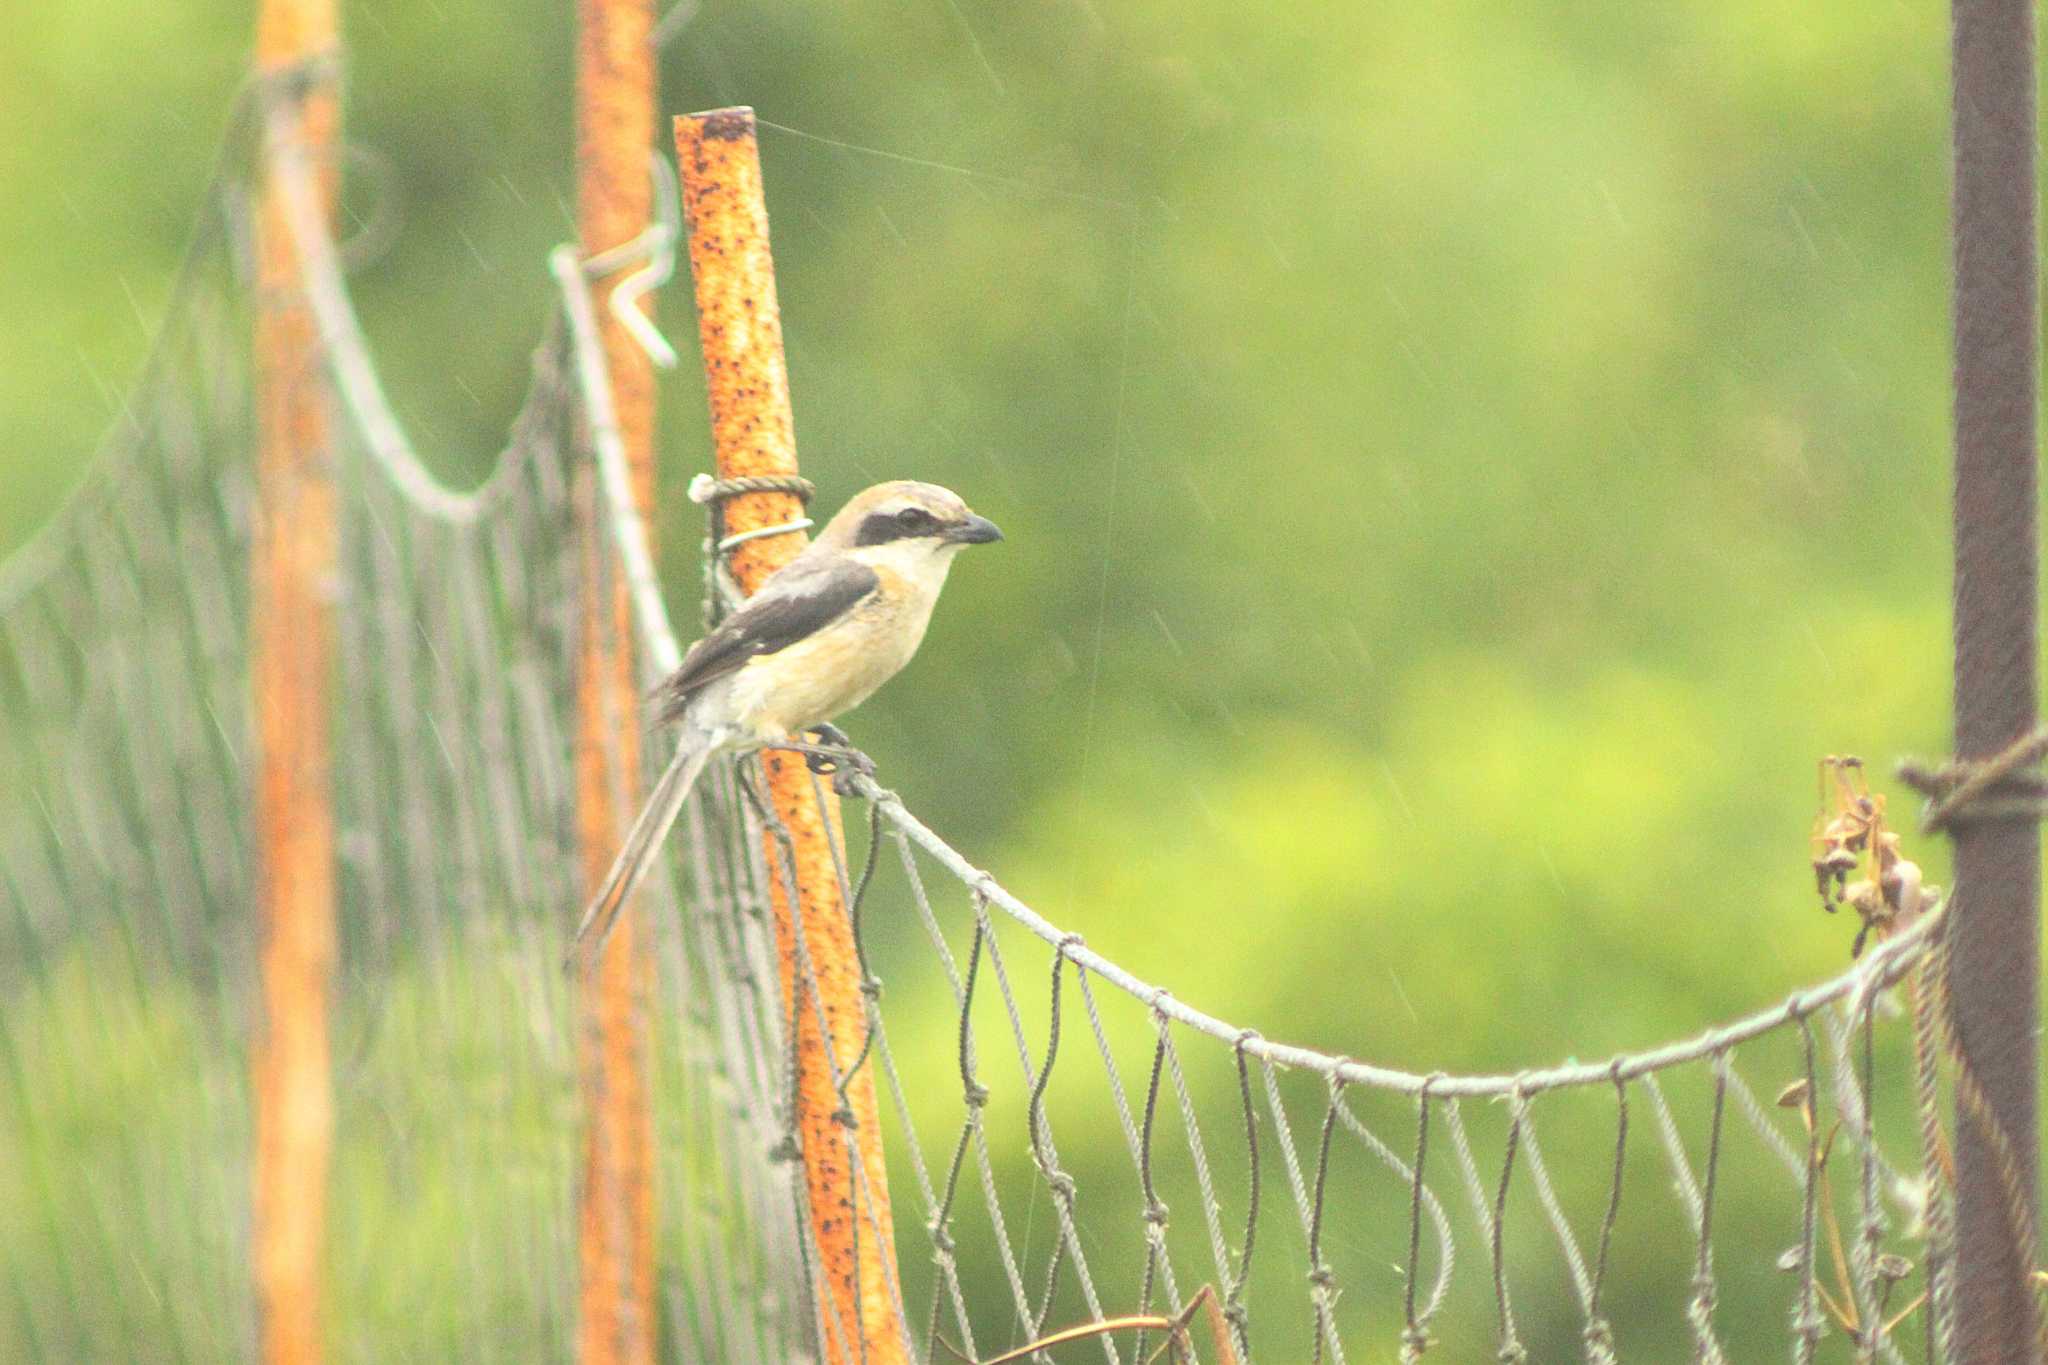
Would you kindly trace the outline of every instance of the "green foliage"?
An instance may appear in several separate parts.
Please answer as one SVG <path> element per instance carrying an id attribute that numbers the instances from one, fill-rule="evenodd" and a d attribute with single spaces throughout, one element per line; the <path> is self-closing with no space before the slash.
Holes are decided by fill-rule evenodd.
<path id="1" fill-rule="evenodd" d="M 249 1159 L 247 1024 L 208 993 L 161 971 L 107 981 L 108 944 L 81 947 L 0 1011 L 0 1059 L 7 1064 L 0 1115 L 0 1274 L 14 1299 L 0 1315 L 0 1359 L 234 1359 L 253 1350 L 246 1242 Z M 463 953 L 432 965 L 407 957 L 377 983 L 345 989 L 335 1014 L 337 1123 L 330 1201 L 329 1314 L 344 1358 L 553 1358 L 567 1351 L 575 1282 L 571 1193 L 579 1129 L 570 1059 L 545 1042 L 567 1036 L 564 1018 L 533 1019 L 531 1032 L 496 1027 L 522 1015 L 523 985 L 554 962 L 475 934 Z"/>

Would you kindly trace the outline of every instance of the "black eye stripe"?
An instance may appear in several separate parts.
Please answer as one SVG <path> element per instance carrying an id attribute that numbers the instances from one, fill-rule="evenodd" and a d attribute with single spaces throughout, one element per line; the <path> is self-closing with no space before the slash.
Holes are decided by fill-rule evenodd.
<path id="1" fill-rule="evenodd" d="M 949 520 L 920 505 L 912 504 L 889 510 L 878 510 L 868 513 L 858 527 L 855 545 L 865 547 L 903 539 L 929 537 L 941 534 L 950 524 Z"/>
<path id="2" fill-rule="evenodd" d="M 856 545 L 863 547 L 877 545 L 900 539 L 913 538 L 930 533 L 930 526 L 926 524 L 911 525 L 897 512 L 878 511 L 870 514 L 861 522 L 856 538 Z"/>

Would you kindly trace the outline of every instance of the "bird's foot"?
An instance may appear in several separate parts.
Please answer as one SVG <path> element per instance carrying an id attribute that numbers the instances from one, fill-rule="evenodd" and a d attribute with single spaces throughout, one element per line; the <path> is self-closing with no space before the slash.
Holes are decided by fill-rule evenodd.
<path id="1" fill-rule="evenodd" d="M 834 724 L 822 723 L 808 728 L 807 734 L 813 735 L 819 745 L 832 747 L 850 752 L 856 752 L 850 738 Z"/>
<path id="2" fill-rule="evenodd" d="M 844 799 L 861 795 L 861 782 L 872 782 L 876 774 L 875 765 L 865 754 L 857 750 L 847 750 L 848 762 L 832 774 L 833 791 Z"/>
<path id="3" fill-rule="evenodd" d="M 809 731 L 820 739 L 821 743 L 784 742 L 770 746 L 802 754 L 810 771 L 816 774 L 833 776 L 834 791 L 843 796 L 852 795 L 858 779 L 872 779 L 877 772 L 873 761 L 851 744 L 843 733 L 831 726 L 818 726 Z"/>

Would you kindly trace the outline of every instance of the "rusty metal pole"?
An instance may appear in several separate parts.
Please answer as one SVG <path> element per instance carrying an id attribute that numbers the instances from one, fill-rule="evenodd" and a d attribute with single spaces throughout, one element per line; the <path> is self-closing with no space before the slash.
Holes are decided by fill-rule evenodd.
<path id="1" fill-rule="evenodd" d="M 579 1003 L 579 1070 L 585 1127 L 580 1179 L 578 1356 L 583 1362 L 649 1362 L 655 1352 L 653 1131 L 648 1011 L 653 959 L 646 927 L 628 906 L 602 958 L 584 972 Z M 639 702 L 626 586 L 620 574 L 603 572 L 611 552 L 600 521 L 593 469 L 586 463 L 576 471 L 582 582 L 576 745 L 579 850 L 586 892 L 595 892 L 634 814 L 631 802 L 639 787 Z M 650 42 L 653 0 L 578 0 L 577 134 L 579 234 L 586 258 L 621 245 L 643 233 L 651 213 L 650 155 L 654 136 L 654 54 Z M 607 309 L 601 312 L 600 333 L 636 505 L 645 524 L 652 525 L 654 384 L 650 359 Z"/>
<path id="2" fill-rule="evenodd" d="M 1965 760 L 1988 758 L 2031 730 L 2036 722 L 2037 519 L 2036 442 L 2038 326 L 2035 206 L 2036 108 L 2032 0 L 1953 0 L 1955 430 L 1955 722 L 1957 754 Z M 1974 1074 L 1989 1108 L 1988 1118 L 1959 1102 L 1956 1313 L 1960 1359 L 1978 1365 L 2035 1360 L 2036 1305 L 2030 1280 L 2037 1248 L 2016 1245 L 2008 1183 L 2028 1210 L 2036 1207 L 2039 899 L 2039 828 L 2028 820 L 1981 819 L 1961 823 L 1955 836 L 1957 885 L 1951 982 L 1962 1064 Z M 2011 1168 L 2004 1172 L 1986 1121 L 2003 1130 Z"/>
<path id="3" fill-rule="evenodd" d="M 763 755 L 772 805 L 793 842 L 798 912 L 818 994 L 814 1004 L 798 971 L 795 926 L 782 853 L 772 833 L 766 843 L 786 1026 L 797 1040 L 796 1122 L 821 1273 L 821 1348 L 829 1365 L 889 1365 L 910 1360 L 890 1288 L 897 1267 L 872 1068 L 862 1070 L 846 1089 L 852 1142 L 841 1122 L 833 1072 L 844 1075 L 861 1049 L 866 1027 L 861 972 L 828 831 L 845 848 L 837 797 L 820 797 L 802 757 L 772 750 Z M 798 474 L 791 407 L 753 111 L 741 107 L 676 118 L 675 131 L 718 473 L 724 479 Z M 742 542 L 734 547 L 731 564 L 736 581 L 747 594 L 801 551 L 807 539 L 801 531 Z M 802 504 L 788 492 L 744 494 L 725 503 L 725 527 L 733 535 L 799 518 Z M 828 1066 L 819 1012 L 830 1032 L 832 1064 Z"/>
<path id="4" fill-rule="evenodd" d="M 336 517 L 327 428 L 327 394 L 315 326 L 299 287 L 300 267 L 281 190 L 266 172 L 260 219 L 255 354 L 258 433 L 256 522 L 252 559 L 251 686 L 256 734 L 256 906 L 260 986 L 252 1065 L 255 1140 L 252 1177 L 252 1256 L 260 1354 L 273 1365 L 301 1365 L 321 1359 L 324 1226 L 332 1124 L 328 1006 L 335 947 L 334 828 L 329 777 Z M 313 64 L 332 53 L 338 39 L 334 0 L 264 0 L 257 27 L 257 75 L 273 82 L 264 98 L 294 101 L 296 150 L 317 173 L 324 212 L 333 211 L 339 104 L 333 74 Z"/>

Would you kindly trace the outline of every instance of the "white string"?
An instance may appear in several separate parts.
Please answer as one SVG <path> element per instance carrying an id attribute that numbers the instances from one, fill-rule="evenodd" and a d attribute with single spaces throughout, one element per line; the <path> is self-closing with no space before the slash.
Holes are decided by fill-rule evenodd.
<path id="1" fill-rule="evenodd" d="M 721 555 L 738 545 L 754 540 L 809 529 L 816 523 L 809 517 L 799 517 L 792 520 L 725 536 L 717 542 L 716 550 Z M 700 472 L 693 476 L 686 489 L 686 494 L 692 502 L 706 506 L 718 496 L 719 481 L 709 474 Z"/>
<path id="2" fill-rule="evenodd" d="M 336 249 L 315 195 L 311 172 L 300 142 L 298 111 L 288 101 L 275 101 L 266 122 L 270 169 L 282 202 L 285 220 L 300 262 L 302 287 L 321 341 L 323 357 L 346 411 L 353 419 L 374 462 L 407 499 L 424 514 L 461 525 L 475 522 L 507 475 L 501 464 L 479 489 L 465 493 L 446 487 L 419 459 L 382 390 L 361 327 L 343 283 Z"/>
<path id="3" fill-rule="evenodd" d="M 638 304 L 641 297 L 666 284 L 674 274 L 675 248 L 681 232 L 679 194 L 674 171 L 660 154 L 649 154 L 654 173 L 656 220 L 632 241 L 585 259 L 583 268 L 593 280 L 644 256 L 647 264 L 614 285 L 608 296 L 608 309 L 659 369 L 672 370 L 679 364 L 677 352 Z"/>
<path id="4" fill-rule="evenodd" d="M 682 652 L 661 598 L 644 528 L 631 491 L 627 458 L 612 401 L 587 280 L 574 248 L 563 244 L 550 253 L 550 267 L 562 290 L 576 361 L 576 372 L 596 463 L 609 512 L 608 519 L 622 563 L 629 594 L 645 640 L 647 661 L 653 674 L 665 677 L 681 665 Z"/>
<path id="5" fill-rule="evenodd" d="M 1555 1088 L 1616 1084 L 1699 1059 L 1774 1030 L 1852 992 L 1876 990 L 1892 984 L 1924 954 L 1932 928 L 1940 922 L 1946 902 L 1882 943 L 1844 972 L 1730 1024 L 1689 1039 L 1611 1059 L 1511 1074 L 1435 1077 L 1376 1066 L 1254 1036 L 1244 1044 L 1246 1052 L 1284 1066 L 1306 1069 L 1344 1082 L 1419 1096 L 1426 1082 L 1433 1096 L 1444 1099 L 1536 1094 Z M 612 504 L 611 530 L 624 567 L 639 625 L 657 672 L 666 673 L 680 663 L 681 649 L 655 582 L 643 528 L 627 492 L 625 453 L 610 413 L 609 395 L 585 282 L 569 248 L 558 248 L 552 260 L 571 312 L 571 333 L 598 466 Z M 1056 949 L 1072 937 L 1026 905 L 910 813 L 899 797 L 857 774 L 849 774 L 855 792 L 877 804 L 884 818 L 966 885 L 984 893 L 990 903 Z M 1245 1031 L 1184 1003 L 1081 944 L 1069 947 L 1069 958 L 1137 999 L 1152 1002 L 1178 1023 L 1235 1046 Z"/>
<path id="6" fill-rule="evenodd" d="M 1429 1076 L 1376 1066 L 1254 1036 L 1244 1045 L 1247 1052 L 1280 1065 L 1309 1070 L 1354 1084 L 1420 1096 L 1425 1082 L 1435 1098 L 1503 1097 L 1519 1090 L 1528 1097 L 1550 1089 L 1615 1084 L 1695 1061 L 1776 1029 L 1854 991 L 1882 988 L 1895 982 L 1921 957 L 1942 914 L 1939 909 L 1876 947 L 1844 973 L 1790 995 L 1777 1004 L 1690 1039 L 1593 1063 L 1570 1064 L 1516 1074 Z M 1055 947 L 1069 936 L 1032 910 L 911 814 L 897 795 L 857 777 L 854 790 L 881 805 L 882 816 L 963 882 L 983 890 L 990 902 Z M 1085 946 L 1075 946 L 1067 955 L 1133 997 L 1148 1002 L 1161 996 L 1160 1007 L 1176 1021 L 1235 1047 L 1244 1030 L 1196 1009 L 1152 986 Z"/>

